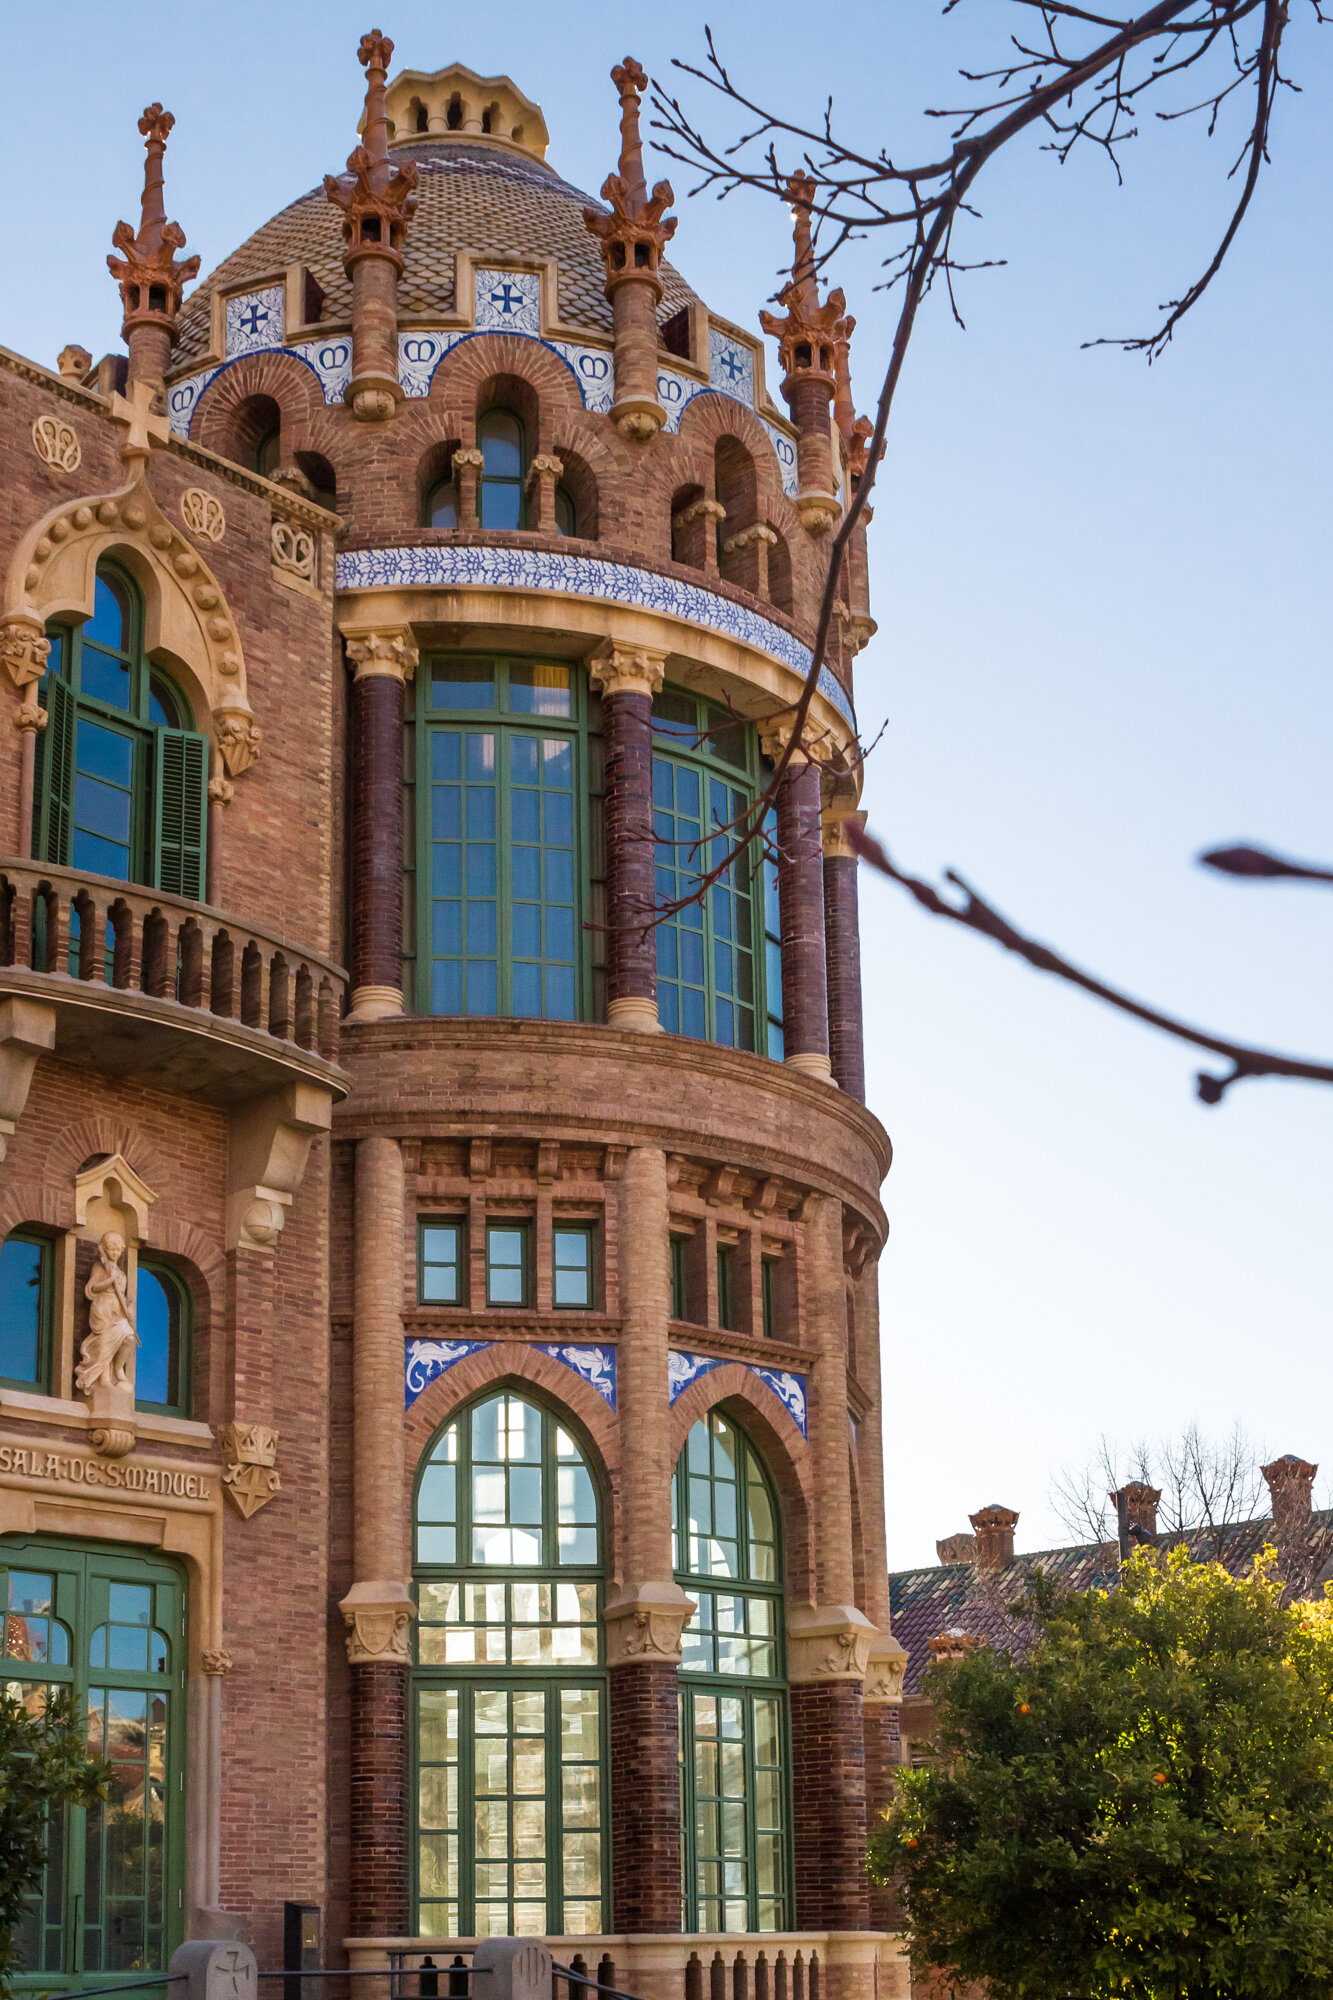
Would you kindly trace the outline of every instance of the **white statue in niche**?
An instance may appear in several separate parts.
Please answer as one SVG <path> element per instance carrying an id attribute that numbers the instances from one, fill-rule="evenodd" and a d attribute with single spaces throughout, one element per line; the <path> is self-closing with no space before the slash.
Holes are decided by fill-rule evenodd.
<path id="1" fill-rule="evenodd" d="M 100 1237 L 95 1262 L 84 1292 L 89 1302 L 90 1332 L 81 1345 L 81 1360 L 75 1375 L 79 1391 L 86 1394 L 99 1384 L 132 1389 L 134 1356 L 139 1343 L 129 1308 L 127 1276 L 119 1266 L 126 1249 L 124 1238 L 112 1230 Z"/>

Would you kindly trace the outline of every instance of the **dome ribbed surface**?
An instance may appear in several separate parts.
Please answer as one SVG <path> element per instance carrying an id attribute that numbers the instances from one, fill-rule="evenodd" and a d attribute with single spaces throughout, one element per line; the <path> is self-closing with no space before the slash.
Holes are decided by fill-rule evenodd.
<path id="1" fill-rule="evenodd" d="M 613 327 L 611 306 L 604 293 L 604 268 L 599 247 L 584 225 L 582 209 L 603 206 L 538 164 L 481 143 L 430 145 L 424 141 L 419 148 L 394 148 L 395 163 L 412 156 L 419 167 L 419 202 L 407 236 L 398 310 L 402 318 L 455 314 L 454 255 L 461 249 L 485 257 L 555 258 L 559 265 L 559 305 L 562 324 L 609 338 Z M 299 262 L 307 266 L 326 294 L 321 320 L 345 324 L 351 316 L 351 284 L 343 269 L 342 217 L 320 185 L 269 220 L 201 282 L 182 309 L 175 365 L 187 363 L 208 350 L 211 293 Z M 665 261 L 660 268 L 664 294 L 658 318 L 667 318 L 698 296 Z"/>

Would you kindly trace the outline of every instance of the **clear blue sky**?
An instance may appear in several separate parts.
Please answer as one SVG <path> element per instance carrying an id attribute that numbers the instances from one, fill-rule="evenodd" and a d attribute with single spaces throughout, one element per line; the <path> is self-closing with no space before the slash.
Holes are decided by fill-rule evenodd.
<path id="1" fill-rule="evenodd" d="M 1305 94 L 1280 102 L 1270 169 L 1226 272 L 1157 367 L 1079 341 L 1143 327 L 1212 249 L 1232 140 L 1182 126 L 1153 129 L 1129 154 L 1123 191 L 1098 161 L 1060 170 L 1030 142 L 993 175 L 971 246 L 1007 265 L 964 281 L 965 335 L 931 305 L 910 357 L 871 529 L 876 639 L 858 664 L 865 731 L 889 723 L 866 784 L 871 824 L 917 872 L 957 866 L 1015 921 L 1142 996 L 1243 1039 L 1333 1059 L 1333 891 L 1226 884 L 1191 867 L 1200 846 L 1243 835 L 1310 857 L 1333 857 L 1329 772 L 1330 320 L 1333 316 L 1333 31 L 1316 34 L 1297 2 L 1289 63 Z M 1193 1101 L 1194 1057 L 918 912 L 889 883 L 862 882 L 871 1099 L 896 1142 L 883 1281 L 890 1563 L 933 1561 L 933 1542 L 993 1499 L 1020 1509 L 1019 1547 L 1061 1539 L 1047 1499 L 1051 1472 L 1112 1437 L 1242 1420 L 1267 1448 L 1333 1461 L 1328 1395 L 1331 1090 L 1251 1082 L 1211 1112 Z M 616 103 L 605 72 L 629 51 L 660 75 L 673 55 L 698 56 L 709 17 L 738 73 L 775 102 L 815 113 L 831 89 L 849 133 L 906 150 L 924 104 L 956 101 L 952 69 L 996 48 L 1001 0 L 969 0 L 945 22 L 933 4 L 675 4 L 628 30 L 623 6 L 450 9 L 401 0 L 389 7 L 69 1 L 54 32 L 29 37 L 4 89 L 13 173 L 2 342 L 50 363 L 66 340 L 103 352 L 117 341 L 118 300 L 103 263 L 115 220 L 136 213 L 140 108 L 159 97 L 179 120 L 167 158 L 168 204 L 208 269 L 266 217 L 341 165 L 355 137 L 360 32 L 382 25 L 404 66 L 505 71 L 545 108 L 557 169 L 592 191 L 615 163 Z M 785 214 L 761 202 L 686 201 L 679 171 L 676 262 L 716 311 L 752 325 L 785 246 Z M 853 367 L 867 405 L 888 316 L 868 248 L 838 271 L 859 324 Z"/>

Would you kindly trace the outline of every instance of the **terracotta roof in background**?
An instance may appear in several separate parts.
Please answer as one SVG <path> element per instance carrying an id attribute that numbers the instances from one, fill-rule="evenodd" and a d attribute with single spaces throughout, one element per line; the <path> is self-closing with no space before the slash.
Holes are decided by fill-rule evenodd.
<path id="1" fill-rule="evenodd" d="M 404 275 L 398 295 L 401 317 L 454 313 L 454 253 L 461 248 L 484 256 L 558 259 L 561 322 L 609 338 L 613 329 L 611 306 L 604 294 L 605 271 L 599 246 L 584 226 L 583 206 L 604 207 L 541 165 L 479 142 L 431 145 L 423 141 L 419 146 L 395 148 L 394 159 L 415 158 L 420 172 L 418 208 L 407 232 Z M 203 280 L 183 306 L 174 366 L 189 362 L 208 348 L 211 291 L 296 263 L 305 263 L 325 292 L 324 320 L 345 323 L 351 314 L 351 284 L 343 269 L 342 217 L 320 185 L 274 216 Z M 664 293 L 658 316 L 664 320 L 698 296 L 665 261 L 660 267 Z"/>
<path id="2" fill-rule="evenodd" d="M 993 1645 L 1021 1650 L 1021 1635 L 1007 1608 L 1022 1594 L 1029 1576 L 1040 1569 L 1071 1591 L 1115 1588 L 1120 1568 L 1116 1543 L 1089 1543 L 1019 1555 L 996 1572 L 979 1572 L 972 1562 L 958 1562 L 889 1574 L 891 1632 L 908 1653 L 903 1692 L 915 1694 L 930 1663 L 929 1640 L 944 1632 L 962 1631 Z M 1220 1550 L 1207 1530 L 1197 1530 L 1184 1538 L 1198 1560 L 1219 1557 L 1234 1574 L 1248 1568 L 1253 1559 L 1274 1537 L 1272 1518 L 1267 1516 L 1226 1528 Z M 1316 1583 L 1333 1578 L 1333 1511 L 1312 1512 L 1309 1522 L 1317 1553 Z M 1157 1547 L 1170 1548 L 1180 1537 L 1163 1532 L 1152 1538 Z"/>

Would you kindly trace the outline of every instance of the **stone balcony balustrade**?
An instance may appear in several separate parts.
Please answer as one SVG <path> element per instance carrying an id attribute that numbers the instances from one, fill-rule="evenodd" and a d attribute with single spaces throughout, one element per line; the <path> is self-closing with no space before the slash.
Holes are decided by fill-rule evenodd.
<path id="1" fill-rule="evenodd" d="M 154 1086 L 222 1104 L 238 1102 L 298 1077 L 328 1086 L 340 1097 L 347 1086 L 336 1066 L 345 972 L 327 959 L 230 914 L 157 891 L 72 870 L 0 857 L 0 998 L 14 996 L 51 1005 L 56 1017 L 54 1053 L 62 1059 L 112 1075 L 150 1079 Z"/>

